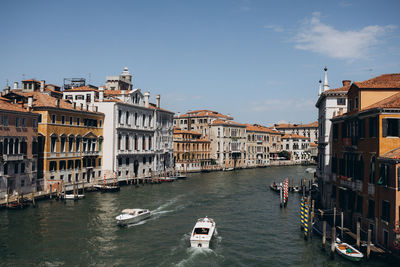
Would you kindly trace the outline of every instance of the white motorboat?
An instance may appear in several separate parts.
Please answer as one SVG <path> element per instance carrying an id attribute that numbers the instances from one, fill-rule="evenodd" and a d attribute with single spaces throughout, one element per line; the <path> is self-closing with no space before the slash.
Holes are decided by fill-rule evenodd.
<path id="1" fill-rule="evenodd" d="M 215 231 L 216 225 L 213 219 L 206 217 L 204 218 L 200 218 L 197 222 L 192 231 L 190 239 L 191 247 L 198 248 L 209 248 L 210 242 L 213 236 Z"/>
<path id="2" fill-rule="evenodd" d="M 65 194 L 64 197 L 65 200 L 75 200 L 82 199 L 86 196 L 83 194 Z"/>
<path id="3" fill-rule="evenodd" d="M 233 168 L 223 168 L 223 171 L 232 171 L 235 169 Z"/>
<path id="4" fill-rule="evenodd" d="M 148 218 L 151 214 L 149 210 L 147 209 L 124 209 L 121 214 L 116 217 L 117 223 L 118 225 L 122 225 L 122 226 L 138 222 Z"/>
<path id="5" fill-rule="evenodd" d="M 359 251 L 350 245 L 346 243 L 340 241 L 340 239 L 336 238 L 335 247 L 337 253 L 347 259 L 351 261 L 359 261 L 363 258 L 363 254 Z"/>

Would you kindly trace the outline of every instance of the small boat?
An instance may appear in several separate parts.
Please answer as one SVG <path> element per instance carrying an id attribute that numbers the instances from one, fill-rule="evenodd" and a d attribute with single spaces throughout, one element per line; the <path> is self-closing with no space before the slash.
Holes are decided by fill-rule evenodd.
<path id="1" fill-rule="evenodd" d="M 19 202 L 9 202 L 6 207 L 8 208 L 6 209 L 22 209 L 28 207 L 30 203 L 29 202 L 21 201 Z"/>
<path id="2" fill-rule="evenodd" d="M 94 185 L 94 189 L 95 188 L 100 191 L 103 192 L 115 192 L 120 191 L 120 186 L 118 185 Z"/>
<path id="3" fill-rule="evenodd" d="M 129 224 L 136 223 L 150 217 L 151 213 L 148 209 L 124 209 L 121 214 L 116 217 L 117 223 L 118 225 L 125 226 Z"/>
<path id="4" fill-rule="evenodd" d="M 305 171 L 308 173 L 315 173 L 316 171 L 316 169 L 314 168 L 307 168 Z"/>
<path id="5" fill-rule="evenodd" d="M 298 186 L 294 186 L 291 188 L 291 192 L 299 192 L 299 187 Z"/>
<path id="6" fill-rule="evenodd" d="M 159 177 L 158 180 L 164 182 L 172 182 L 176 180 L 178 178 L 170 177 Z"/>
<path id="7" fill-rule="evenodd" d="M 341 242 L 339 238 L 336 238 L 335 247 L 335 249 L 338 254 L 351 261 L 360 261 L 363 257 L 364 255 L 359 251 L 347 243 Z"/>
<path id="8" fill-rule="evenodd" d="M 235 169 L 233 168 L 223 168 L 223 171 L 232 171 Z"/>
<path id="9" fill-rule="evenodd" d="M 188 177 L 186 175 L 179 173 L 177 173 L 172 176 L 171 177 L 171 178 L 180 179 L 185 179 Z"/>
<path id="10" fill-rule="evenodd" d="M 197 222 L 194 227 L 191 234 L 190 241 L 191 247 L 198 248 L 209 248 L 210 242 L 213 236 L 215 231 L 216 225 L 213 219 L 206 217 L 205 218 L 201 218 L 197 220 Z"/>
<path id="11" fill-rule="evenodd" d="M 280 193 L 280 191 L 281 187 L 277 184 L 274 182 L 274 183 L 270 185 L 270 189 L 276 192 L 276 193 Z"/>
<path id="12" fill-rule="evenodd" d="M 65 200 L 75 200 L 82 199 L 86 196 L 83 194 L 75 194 L 77 195 L 71 194 L 66 194 L 63 196 Z"/>

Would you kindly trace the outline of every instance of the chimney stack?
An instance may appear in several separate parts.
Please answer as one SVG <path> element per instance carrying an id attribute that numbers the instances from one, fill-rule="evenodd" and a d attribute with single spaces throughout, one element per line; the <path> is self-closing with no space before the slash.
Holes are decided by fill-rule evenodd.
<path id="1" fill-rule="evenodd" d="M 160 95 L 157 95 L 156 98 L 156 107 L 159 108 L 160 108 Z"/>
<path id="2" fill-rule="evenodd" d="M 13 89 L 18 89 L 18 82 L 14 82 L 14 86 Z"/>
<path id="3" fill-rule="evenodd" d="M 145 108 L 149 108 L 149 103 L 150 93 L 149 92 L 145 92 L 144 96 L 145 100 Z"/>
<path id="4" fill-rule="evenodd" d="M 324 76 L 323 92 L 327 91 L 330 88 L 328 84 L 327 71 L 328 70 L 326 66 L 325 66 L 324 70 L 325 74 L 324 73 L 325 78 Z"/>
<path id="5" fill-rule="evenodd" d="M 99 87 L 99 102 L 103 102 L 104 100 L 104 87 Z"/>
<path id="6" fill-rule="evenodd" d="M 10 94 L 10 86 L 7 85 L 4 90 L 4 95 L 8 94 L 9 92 Z"/>
<path id="7" fill-rule="evenodd" d="M 44 92 L 45 86 L 45 81 L 43 80 L 41 80 L 40 85 L 40 92 Z"/>
<path id="8" fill-rule="evenodd" d="M 349 86 L 351 84 L 351 80 L 343 80 L 342 82 L 343 86 Z"/>

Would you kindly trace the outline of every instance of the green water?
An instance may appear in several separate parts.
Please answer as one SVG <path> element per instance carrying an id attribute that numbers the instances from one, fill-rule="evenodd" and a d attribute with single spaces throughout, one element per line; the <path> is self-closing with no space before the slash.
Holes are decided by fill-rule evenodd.
<path id="1" fill-rule="evenodd" d="M 302 178 L 310 178 L 303 167 L 294 167 L 276 167 L 225 172 L 190 174 L 188 179 L 157 185 L 123 186 L 120 192 L 104 194 L 96 192 L 86 194 L 86 198 L 75 202 L 64 202 L 52 200 L 38 202 L 36 206 L 17 211 L 0 210 L 0 266 L 7 266 L 356 266 L 336 255 L 335 261 L 330 259 L 328 252 L 320 249 L 320 238 L 316 236 L 306 243 L 299 229 L 299 194 L 290 194 L 287 209 L 279 208 L 279 196 L 267 187 L 273 181 L 279 181 L 286 177 L 295 178 L 296 183 Z M 189 248 L 190 233 L 197 219 L 208 215 L 215 220 L 218 233 L 209 250 Z M 147 208 L 152 210 L 152 217 L 145 221 L 129 227 L 120 228 L 116 225 L 115 218 L 124 208 Z M 383 262 L 375 261 L 363 262 L 363 266 L 384 266 Z"/>

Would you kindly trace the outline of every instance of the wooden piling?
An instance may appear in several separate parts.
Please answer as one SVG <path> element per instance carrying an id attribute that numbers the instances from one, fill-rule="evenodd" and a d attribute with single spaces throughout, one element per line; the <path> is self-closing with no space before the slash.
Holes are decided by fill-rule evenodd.
<path id="1" fill-rule="evenodd" d="M 358 250 L 360 247 L 360 222 L 357 222 L 357 228 L 356 233 L 357 237 L 356 240 L 357 238 L 356 242 Z"/>
<path id="2" fill-rule="evenodd" d="M 325 219 L 323 218 L 324 214 L 324 213 L 325 212 L 321 210 L 320 212 L 321 216 L 321 220 Z"/>
<path id="3" fill-rule="evenodd" d="M 343 212 L 341 212 L 341 238 L 343 241 L 343 231 L 344 217 Z"/>
<path id="4" fill-rule="evenodd" d="M 322 247 L 323 251 L 325 249 L 326 239 L 326 221 L 323 221 L 323 230 L 322 243 Z"/>
<path id="5" fill-rule="evenodd" d="M 368 229 L 368 233 L 367 246 L 367 258 L 368 260 L 370 256 L 370 252 L 371 248 L 370 249 L 371 243 L 371 238 L 372 230 L 370 229 Z"/>
<path id="6" fill-rule="evenodd" d="M 82 194 L 84 194 L 84 185 L 85 183 L 83 179 L 82 184 Z"/>
<path id="7" fill-rule="evenodd" d="M 334 207 L 334 212 L 333 225 L 335 228 L 336 224 L 336 207 Z"/>
<path id="8" fill-rule="evenodd" d="M 335 245 L 336 233 L 336 227 L 334 226 L 333 225 L 332 230 L 331 250 L 330 254 L 332 259 L 334 258 Z"/>

